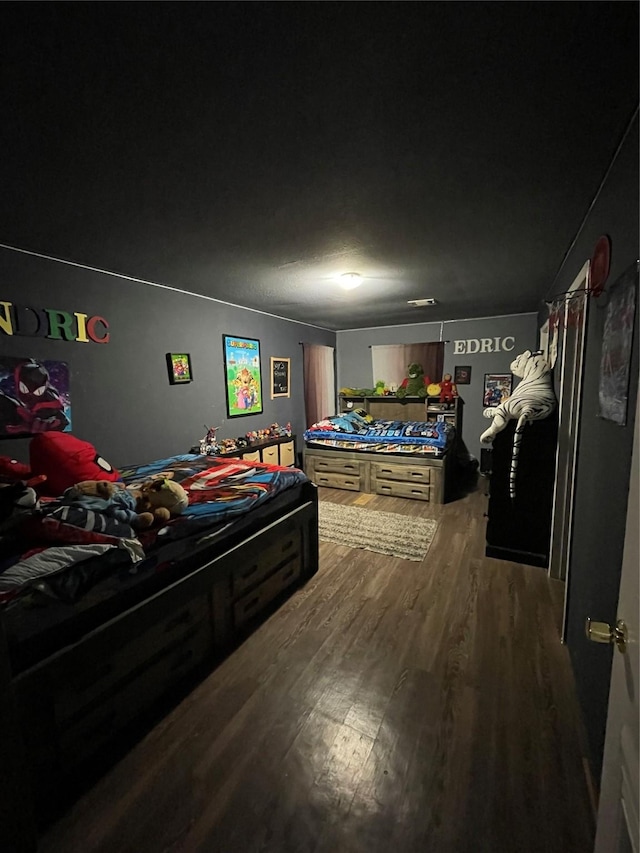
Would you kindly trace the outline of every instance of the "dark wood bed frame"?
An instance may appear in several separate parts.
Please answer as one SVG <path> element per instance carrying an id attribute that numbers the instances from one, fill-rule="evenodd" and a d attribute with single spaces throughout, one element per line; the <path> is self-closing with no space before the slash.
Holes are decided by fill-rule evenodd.
<path id="1" fill-rule="evenodd" d="M 286 596 L 318 570 L 317 488 L 308 482 L 303 488 L 301 502 L 272 522 L 220 553 L 219 544 L 215 556 L 198 558 L 200 563 L 177 581 L 86 634 L 82 638 L 12 678 L 6 665 L 8 656 L 0 619 L 0 674 L 4 671 L 9 693 L 5 726 L 0 728 L 0 755 L 10 754 L 3 748 L 21 740 L 26 756 L 27 779 L 33 794 L 34 813 L 45 822 L 56 812 L 69 782 L 122 732 L 146 714 L 163 698 L 207 672 Z M 22 794 L 22 802 L 14 804 L 16 809 L 28 809 Z M 3 811 L 12 811 L 5 801 Z"/>

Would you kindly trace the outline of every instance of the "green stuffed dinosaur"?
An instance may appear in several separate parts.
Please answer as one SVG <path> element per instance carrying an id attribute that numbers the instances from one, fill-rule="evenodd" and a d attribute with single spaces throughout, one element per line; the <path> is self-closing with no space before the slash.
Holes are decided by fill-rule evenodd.
<path id="1" fill-rule="evenodd" d="M 423 368 L 419 363 L 413 363 L 408 366 L 408 375 L 401 384 L 396 393 L 397 398 L 403 398 L 407 396 L 416 396 L 422 398 L 427 398 L 427 387 L 430 383 L 429 377 L 425 376 Z"/>

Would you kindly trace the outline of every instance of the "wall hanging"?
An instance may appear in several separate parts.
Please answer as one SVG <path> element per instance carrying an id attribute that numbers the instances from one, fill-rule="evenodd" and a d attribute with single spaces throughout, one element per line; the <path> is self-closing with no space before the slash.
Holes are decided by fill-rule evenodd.
<path id="1" fill-rule="evenodd" d="M 243 416 L 261 413 L 263 409 L 260 352 L 260 342 L 256 339 L 243 338 L 229 335 L 223 335 L 223 343 L 227 409 L 229 417 Z"/>
<path id="2" fill-rule="evenodd" d="M 472 370 L 471 366 L 455 366 L 454 371 L 454 384 L 459 385 L 470 384 L 471 380 L 471 374 Z"/>
<path id="3" fill-rule="evenodd" d="M 71 431 L 71 411 L 69 389 L 69 367 L 67 363 L 59 361 L 38 361 L 32 358 L 17 358 L 1 357 L 0 362 L 0 438 L 11 438 L 33 435 L 51 430 L 64 431 Z"/>
<path id="4" fill-rule="evenodd" d="M 484 384 L 483 407 L 497 407 L 503 402 L 511 396 L 513 377 L 511 373 L 506 374 L 484 374 Z"/>
<path id="5" fill-rule="evenodd" d="M 271 399 L 279 397 L 290 397 L 290 358 L 285 358 L 271 357 L 270 361 L 271 367 L 270 373 L 271 377 L 270 383 L 271 389 Z"/>
<path id="6" fill-rule="evenodd" d="M 626 425 L 630 370 L 636 303 L 636 294 L 638 279 L 637 263 L 633 263 L 611 287 L 605 317 L 601 356 L 599 388 L 599 416 L 622 426 Z"/>
<path id="7" fill-rule="evenodd" d="M 192 382 L 193 376 L 190 354 L 186 353 L 167 353 L 166 355 L 169 380 L 171 384 L 180 384 Z"/>

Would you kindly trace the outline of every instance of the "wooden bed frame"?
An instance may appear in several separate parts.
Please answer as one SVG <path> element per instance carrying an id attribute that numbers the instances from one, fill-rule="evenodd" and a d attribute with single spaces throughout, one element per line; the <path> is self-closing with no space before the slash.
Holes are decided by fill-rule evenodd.
<path id="1" fill-rule="evenodd" d="M 0 727 L 0 748 L 18 738 L 23 742 L 34 801 L 34 813 L 45 822 L 59 808 L 60 794 L 86 764 L 104 751 L 117 736 L 150 711 L 159 700 L 209 670 L 284 597 L 318 570 L 317 489 L 309 482 L 302 487 L 300 501 L 270 523 L 225 549 L 218 544 L 213 555 L 198 556 L 198 565 L 186 567 L 187 573 L 160 591 L 95 628 L 82 637 L 10 679 L 9 688 L 13 695 L 18 731 Z M 0 612 L 0 664 L 7 663 L 8 653 L 3 645 L 2 616 Z"/>
<path id="2" fill-rule="evenodd" d="M 352 451 L 333 448 L 304 447 L 304 471 L 316 485 L 320 486 L 428 501 L 441 504 L 450 499 L 453 491 L 454 461 L 454 447 L 442 458 L 423 456 L 405 456 L 362 451 Z"/>

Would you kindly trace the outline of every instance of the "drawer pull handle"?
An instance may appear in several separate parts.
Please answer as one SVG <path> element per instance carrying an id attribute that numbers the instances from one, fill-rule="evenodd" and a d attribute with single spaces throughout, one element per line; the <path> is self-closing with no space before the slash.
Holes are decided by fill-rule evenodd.
<path id="1" fill-rule="evenodd" d="M 165 629 L 165 633 L 168 633 L 183 624 L 189 624 L 192 620 L 192 615 L 189 609 L 187 609 L 173 619 L 166 623 Z"/>
<path id="2" fill-rule="evenodd" d="M 410 472 L 412 477 L 421 478 L 424 476 L 423 473 L 424 472 L 412 471 L 414 472 Z"/>
<path id="3" fill-rule="evenodd" d="M 286 542 L 282 547 L 282 551 L 283 553 L 288 550 L 293 546 L 293 539 L 291 539 Z"/>
<path id="4" fill-rule="evenodd" d="M 260 596 L 256 596 L 243 606 L 243 611 L 246 613 L 251 610 L 256 608 L 260 602 Z"/>
<path id="5" fill-rule="evenodd" d="M 252 576 L 258 570 L 258 566 L 259 565 L 255 564 L 253 566 L 241 574 L 241 578 L 244 580 Z"/>
<path id="6" fill-rule="evenodd" d="M 352 480 L 346 480 L 345 478 L 345 484 L 348 485 L 354 485 L 354 481 Z"/>
<path id="7" fill-rule="evenodd" d="M 294 568 L 290 568 L 282 577 L 282 580 L 286 580 L 291 577 L 294 573 Z"/>

